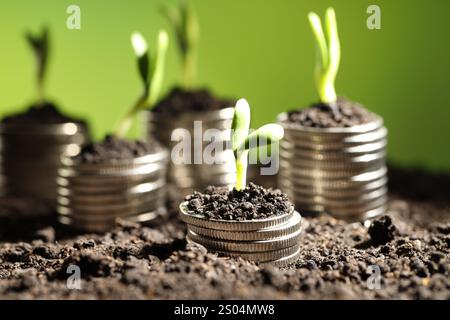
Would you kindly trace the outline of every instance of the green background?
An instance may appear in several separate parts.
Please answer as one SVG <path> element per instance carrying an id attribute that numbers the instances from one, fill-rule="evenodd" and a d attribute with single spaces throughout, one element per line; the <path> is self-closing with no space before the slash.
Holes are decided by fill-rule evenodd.
<path id="1" fill-rule="evenodd" d="M 371 110 L 383 116 L 389 131 L 389 158 L 392 162 L 406 166 L 421 166 L 436 170 L 450 171 L 449 123 L 450 115 L 450 91 L 448 78 L 450 69 L 450 44 L 448 40 L 450 4 L 448 0 L 417 1 L 407 0 L 366 1 L 362 0 L 319 0 L 313 1 L 285 0 L 193 0 L 201 26 L 198 86 L 209 86 L 215 93 L 226 96 L 247 97 L 253 109 L 253 122 L 255 126 L 274 119 L 277 114 L 286 110 L 305 106 L 317 100 L 313 78 L 314 58 L 314 43 L 307 21 L 307 14 L 311 9 L 323 16 L 326 7 L 332 5 L 336 9 L 342 46 L 342 62 L 336 85 L 338 93 L 364 104 Z M 0 0 L 0 35 L 2 40 L 0 66 L 0 116 L 26 108 L 34 96 L 34 61 L 23 35 L 26 30 L 39 30 L 44 23 L 50 26 L 53 40 L 52 55 L 47 86 L 50 97 L 58 101 L 65 112 L 89 119 L 96 137 L 108 132 L 141 91 L 129 38 L 132 31 L 140 30 L 153 45 L 159 27 L 169 27 L 158 11 L 159 1 L 129 0 L 125 1 L 99 0 Z M 164 88 L 165 92 L 180 80 L 180 67 L 175 44 L 172 40 L 169 54 Z M 382 14 L 382 30 L 370 30 L 366 27 L 367 7 L 371 4 L 380 5 Z M 67 8 L 71 3 L 81 6 L 81 30 L 66 29 Z"/>

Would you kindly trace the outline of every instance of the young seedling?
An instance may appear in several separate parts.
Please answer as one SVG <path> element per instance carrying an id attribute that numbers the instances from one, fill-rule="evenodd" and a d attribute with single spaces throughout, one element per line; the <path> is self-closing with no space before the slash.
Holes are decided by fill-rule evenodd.
<path id="1" fill-rule="evenodd" d="M 273 143 L 280 141 L 284 135 L 284 130 L 279 124 L 267 124 L 254 131 L 249 134 L 250 124 L 250 108 L 248 102 L 244 99 L 239 99 L 236 104 L 232 123 L 231 140 L 231 146 L 235 156 L 236 172 L 236 190 L 242 190 L 246 185 L 246 177 L 248 161 L 248 154 L 250 150 L 261 148 L 268 147 Z"/>
<path id="2" fill-rule="evenodd" d="M 45 26 L 39 35 L 35 35 L 28 32 L 26 35 L 26 37 L 30 45 L 34 52 L 36 59 L 37 70 L 36 75 L 37 101 L 37 106 L 43 106 L 45 99 L 44 85 L 47 67 L 48 58 L 49 54 L 49 34 L 48 30 Z"/>
<path id="3" fill-rule="evenodd" d="M 131 125 L 135 115 L 139 112 L 154 106 L 158 98 L 161 89 L 163 78 L 166 53 L 169 41 L 166 31 L 162 30 L 158 33 L 157 46 L 154 55 L 150 55 L 147 42 L 140 33 L 134 32 L 131 37 L 131 41 L 134 52 L 137 58 L 138 69 L 143 85 L 143 92 L 134 105 L 122 118 L 119 123 L 116 132 L 116 136 L 123 138 L 127 133 Z"/>
<path id="4" fill-rule="evenodd" d="M 166 4 L 162 6 L 162 12 L 172 26 L 176 35 L 176 37 L 181 56 L 183 72 L 183 87 L 186 89 L 190 89 L 193 84 L 197 69 L 197 50 L 199 38 L 199 31 L 198 22 L 194 12 L 190 4 L 187 0 L 180 0 L 178 6 L 174 7 Z"/>
<path id="5" fill-rule="evenodd" d="M 316 13 L 310 12 L 308 16 L 309 20 L 317 45 L 317 62 L 315 71 L 316 83 L 317 88 L 321 102 L 329 106 L 335 115 L 339 112 L 336 103 L 337 98 L 334 83 L 339 68 L 340 58 L 340 45 L 335 12 L 333 8 L 326 9 L 325 24 L 326 37 L 325 35 L 320 18 Z"/>

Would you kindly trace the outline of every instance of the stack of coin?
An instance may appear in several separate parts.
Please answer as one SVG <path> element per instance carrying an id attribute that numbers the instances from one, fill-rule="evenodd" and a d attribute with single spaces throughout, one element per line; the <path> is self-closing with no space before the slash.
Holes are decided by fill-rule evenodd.
<path id="1" fill-rule="evenodd" d="M 78 154 L 82 145 L 88 141 L 88 135 L 86 127 L 78 123 L 48 124 L 14 124 L 4 123 L 0 125 L 1 139 L 1 159 L 5 190 L 8 195 L 21 196 L 43 200 L 54 205 L 56 201 L 57 186 L 56 182 L 57 172 L 61 165 L 61 155 L 68 154 L 74 156 Z"/>
<path id="2" fill-rule="evenodd" d="M 105 232 L 115 225 L 116 218 L 139 222 L 147 222 L 165 214 L 166 171 L 168 158 L 168 153 L 165 149 L 155 154 L 151 154 L 128 161 L 109 163 L 93 164 L 77 163 L 71 158 L 67 157 L 63 159 L 64 166 L 59 170 L 58 183 L 58 204 L 59 222 L 83 230 L 97 232 Z"/>
<path id="3" fill-rule="evenodd" d="M 204 246 L 209 250 L 227 256 L 236 256 L 261 263 L 269 263 L 279 266 L 283 266 L 293 262 L 297 259 L 300 251 L 299 244 L 299 238 L 303 228 L 304 223 L 302 220 L 301 215 L 292 208 L 289 214 L 281 215 L 265 219 L 238 221 L 234 221 L 207 219 L 204 217 L 190 214 L 185 202 L 180 205 L 180 217 L 187 225 L 187 240 Z"/>
<path id="4" fill-rule="evenodd" d="M 287 114 L 281 114 L 278 120 L 285 130 L 285 136 L 280 145 L 280 170 L 278 178 L 278 186 L 292 199 L 299 210 L 313 212 L 327 212 L 337 217 L 351 221 L 364 221 L 386 212 L 387 200 L 387 170 L 385 162 L 387 141 L 387 131 L 380 117 L 373 115 L 375 120 L 366 124 L 345 128 L 310 128 L 288 122 Z"/>
<path id="5" fill-rule="evenodd" d="M 170 167 L 168 173 L 168 179 L 180 188 L 183 196 L 187 195 L 196 190 L 204 190 L 208 185 L 223 186 L 232 186 L 235 182 L 235 169 L 233 152 L 228 148 L 231 124 L 234 112 L 234 108 L 226 108 L 216 111 L 194 112 L 186 112 L 175 117 L 165 117 L 147 110 L 145 119 L 149 138 L 155 137 L 165 146 L 172 151 Z M 209 160 L 211 153 L 214 157 Z"/>

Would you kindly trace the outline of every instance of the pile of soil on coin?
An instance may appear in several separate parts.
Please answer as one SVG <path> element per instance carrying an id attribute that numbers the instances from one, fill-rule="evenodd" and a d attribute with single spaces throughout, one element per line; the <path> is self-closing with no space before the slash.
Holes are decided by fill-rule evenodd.
<path id="1" fill-rule="evenodd" d="M 107 234 L 83 234 L 69 233 L 55 222 L 38 220 L 36 226 L 30 222 L 25 230 L 23 220 L 6 219 L 6 215 L 0 215 L 0 299 L 205 299 L 446 299 L 450 299 L 450 201 L 448 197 L 436 198 L 436 188 L 450 183 L 450 176 L 429 176 L 419 181 L 407 172 L 391 170 L 389 217 L 383 216 L 377 219 L 371 231 L 361 224 L 350 224 L 326 215 L 308 218 L 309 225 L 299 241 L 301 249 L 299 260 L 286 268 L 263 266 L 237 258 L 221 257 L 206 251 L 204 247 L 185 243 L 186 226 L 177 219 L 177 200 L 167 202 L 171 218 L 161 226 L 146 226 L 118 221 L 117 226 Z M 79 266 L 81 273 L 80 289 L 71 289 L 68 270 L 71 265 Z M 34 208 L 24 204 L 19 209 L 32 212 Z M 421 195 L 420 199 L 408 197 L 416 193 Z M 170 196 L 178 197 L 174 189 Z M 379 235 L 384 235 L 383 241 L 379 241 Z M 377 277 L 374 270 L 381 273 Z"/>
<path id="2" fill-rule="evenodd" d="M 85 124 L 82 120 L 73 118 L 66 115 L 60 112 L 58 107 L 54 103 L 50 102 L 46 102 L 41 105 L 33 105 L 23 112 L 4 117 L 1 123 L 10 124 L 60 124 L 70 122 L 81 124 Z"/>
<path id="3" fill-rule="evenodd" d="M 106 163 L 113 163 L 128 160 L 132 160 L 136 158 L 155 153 L 161 150 L 162 147 L 154 140 L 145 141 L 137 140 L 127 140 L 115 137 L 115 136 L 107 135 L 102 142 L 91 143 L 83 147 L 80 153 L 73 159 L 79 163 L 93 164 Z"/>
<path id="4" fill-rule="evenodd" d="M 292 123 L 299 124 L 305 127 L 322 128 L 338 128 L 351 127 L 357 125 L 361 125 L 373 121 L 375 117 L 368 110 L 358 103 L 357 103 L 341 97 L 336 100 L 337 113 L 333 112 L 333 109 L 328 105 L 323 103 L 319 103 L 307 108 L 288 112 L 288 121 Z"/>
<path id="5" fill-rule="evenodd" d="M 187 205 L 189 213 L 210 219 L 239 221 L 261 219 L 271 218 L 270 217 L 289 213 L 292 209 L 293 205 L 288 199 L 286 195 L 279 190 L 267 189 L 257 185 L 250 183 L 247 187 L 239 191 L 234 188 L 231 190 L 225 187 L 215 187 L 213 186 L 207 187 L 203 193 L 196 192 L 186 197 Z"/>
<path id="6" fill-rule="evenodd" d="M 154 112 L 163 114 L 176 116 L 184 113 L 185 112 L 192 112 L 213 111 L 235 106 L 235 101 L 231 99 L 222 99 L 215 97 L 208 89 L 188 90 L 180 88 L 174 88 L 170 93 L 159 102 L 152 110 Z"/>

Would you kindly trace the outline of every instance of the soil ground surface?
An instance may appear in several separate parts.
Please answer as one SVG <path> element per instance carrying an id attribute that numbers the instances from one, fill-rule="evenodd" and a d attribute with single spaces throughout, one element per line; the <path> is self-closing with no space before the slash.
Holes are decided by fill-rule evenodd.
<path id="1" fill-rule="evenodd" d="M 390 192 L 389 215 L 378 218 L 369 229 L 358 223 L 350 224 L 326 215 L 307 217 L 309 224 L 300 241 L 301 253 L 297 262 L 285 268 L 258 265 L 239 259 L 219 257 L 198 246 L 187 245 L 185 241 L 185 227 L 177 218 L 177 206 L 180 200 L 176 189 L 171 186 L 168 204 L 170 215 L 157 226 L 142 226 L 131 223 L 119 222 L 114 230 L 103 235 L 76 233 L 58 225 L 45 206 L 38 206 L 30 200 L 3 198 L 0 202 L 0 298 L 5 299 L 183 299 L 245 298 L 250 299 L 388 299 L 392 298 L 411 299 L 450 299 L 450 177 L 413 172 L 390 170 Z M 81 282 L 72 281 L 71 272 L 73 264 L 80 268 Z M 74 289 L 79 284 L 80 289 Z"/>

